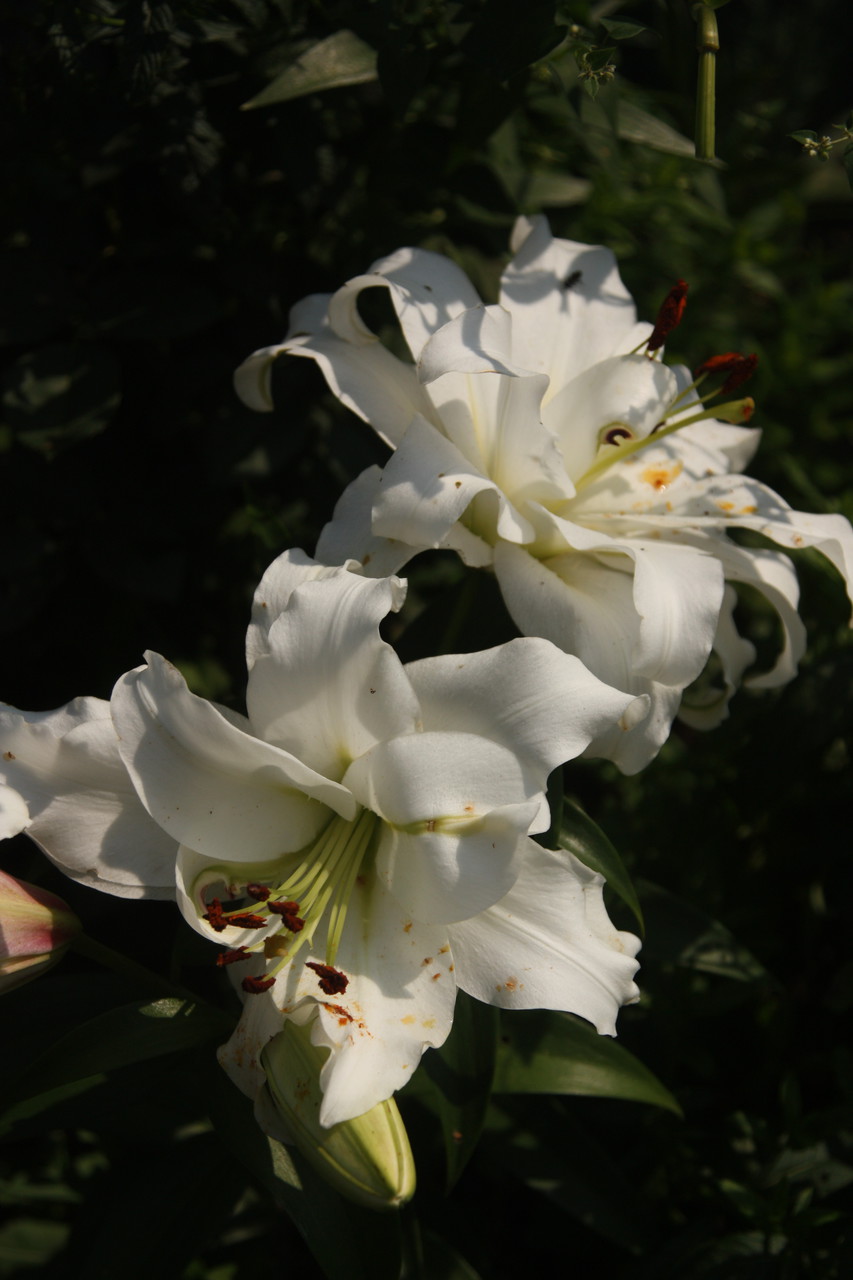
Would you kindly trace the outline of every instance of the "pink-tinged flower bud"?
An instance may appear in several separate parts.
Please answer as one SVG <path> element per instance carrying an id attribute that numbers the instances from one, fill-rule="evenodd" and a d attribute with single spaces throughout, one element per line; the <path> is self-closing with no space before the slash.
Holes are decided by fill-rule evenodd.
<path id="1" fill-rule="evenodd" d="M 0 994 L 34 978 L 59 959 L 81 927 L 79 920 L 61 898 L 43 889 L 19 880 L 0 871 Z"/>

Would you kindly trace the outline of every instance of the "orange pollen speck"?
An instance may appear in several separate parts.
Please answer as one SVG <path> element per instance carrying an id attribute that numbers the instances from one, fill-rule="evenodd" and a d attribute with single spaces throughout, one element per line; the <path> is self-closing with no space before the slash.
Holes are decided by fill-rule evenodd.
<path id="1" fill-rule="evenodd" d="M 679 462 L 673 465 L 650 465 L 641 474 L 641 480 L 650 485 L 657 491 L 661 491 L 667 488 L 683 469 L 683 465 Z"/>

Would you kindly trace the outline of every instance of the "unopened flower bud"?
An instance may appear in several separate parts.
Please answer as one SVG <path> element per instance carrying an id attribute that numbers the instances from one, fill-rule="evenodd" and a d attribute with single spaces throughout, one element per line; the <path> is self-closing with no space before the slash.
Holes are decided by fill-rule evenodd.
<path id="1" fill-rule="evenodd" d="M 0 994 L 8 991 L 34 978 L 59 959 L 81 927 L 80 922 L 64 901 L 52 893 L 0 872 Z"/>
<path id="2" fill-rule="evenodd" d="M 292 1142 L 319 1173 L 342 1195 L 368 1208 L 381 1210 L 398 1208 L 412 1197 L 415 1189 L 415 1167 L 409 1141 L 400 1113 L 392 1098 L 378 1104 L 362 1115 L 324 1129 L 319 1120 L 322 1095 L 319 1076 L 327 1051 L 310 1043 L 311 1024 L 299 1026 L 287 1021 L 283 1030 L 266 1045 L 260 1057 L 271 1098 Z"/>

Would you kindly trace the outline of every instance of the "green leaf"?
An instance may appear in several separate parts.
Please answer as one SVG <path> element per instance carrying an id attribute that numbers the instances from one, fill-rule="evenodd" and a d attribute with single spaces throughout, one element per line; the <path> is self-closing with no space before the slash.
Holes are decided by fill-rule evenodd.
<path id="1" fill-rule="evenodd" d="M 598 1232 L 607 1242 L 646 1256 L 655 1236 L 651 1221 L 655 1205 L 640 1192 L 640 1181 L 626 1163 L 624 1149 L 598 1137 L 594 1128 L 583 1123 L 583 1109 L 564 1098 L 539 1099 L 533 1108 L 525 1098 L 502 1097 L 490 1108 L 489 1125 L 483 1141 L 483 1153 L 489 1164 L 549 1202 L 549 1218 L 554 1220 L 553 1239 L 563 1239 L 562 1214 L 568 1214 L 583 1224 L 584 1229 Z"/>
<path id="2" fill-rule="evenodd" d="M 495 1066 L 499 1025 L 498 1011 L 460 992 L 457 996 L 452 1031 L 444 1045 L 427 1053 L 406 1090 L 437 1116 L 441 1123 L 446 1149 L 448 1191 L 454 1185 L 476 1147 L 483 1125 L 490 1097 Z"/>
<path id="3" fill-rule="evenodd" d="M 853 144 L 846 146 L 842 154 L 842 161 L 849 184 L 853 189 Z"/>
<path id="4" fill-rule="evenodd" d="M 49 345 L 21 357 L 5 375 L 2 386 L 2 423 L 14 432 L 21 443 L 50 455 L 65 447 L 100 433 L 108 426 L 120 403 L 121 395 L 118 367 L 109 349 L 92 343 L 76 342 Z"/>
<path id="5" fill-rule="evenodd" d="M 332 88 L 366 83 L 377 79 L 377 53 L 352 32 L 343 29 L 305 50 L 262 91 L 241 106 L 245 110 L 271 105 Z"/>
<path id="6" fill-rule="evenodd" d="M 20 1217 L 6 1223 L 0 1230 L 0 1274 L 5 1275 L 19 1274 L 24 1268 L 44 1267 L 63 1247 L 69 1234 L 69 1228 L 67 1224 L 40 1218 Z"/>
<path id="7" fill-rule="evenodd" d="M 0 1118 L 0 1133 L 18 1121 L 37 1114 L 53 1105 L 102 1083 L 112 1071 L 154 1058 L 224 1039 L 233 1028 L 232 1020 L 216 1010 L 181 999 L 168 998 L 130 1004 L 101 1015 L 68 1033 L 31 1064 L 5 1095 L 6 1109 Z"/>
<path id="8" fill-rule="evenodd" d="M 401 1238 L 397 1214 L 377 1214 L 346 1201 L 316 1173 L 295 1148 L 290 1148 L 263 1133 L 254 1117 L 252 1102 L 238 1091 L 214 1063 L 207 1084 L 209 1114 L 218 1137 L 292 1221 L 329 1280 L 397 1280 L 400 1270 Z"/>
<path id="9" fill-rule="evenodd" d="M 681 1114 L 680 1108 L 674 1097 L 640 1061 L 609 1037 L 601 1036 L 588 1024 L 570 1014 L 537 1010 L 504 1016 L 494 1079 L 494 1093 L 521 1093 L 562 1094 L 615 1098 L 648 1103 Z"/>
<path id="10" fill-rule="evenodd" d="M 640 890 L 648 923 L 648 950 L 652 956 L 683 967 L 747 983 L 768 978 L 767 971 L 753 955 L 737 941 L 724 925 L 692 904 L 649 882 L 641 882 Z"/>
<path id="11" fill-rule="evenodd" d="M 239 1166 L 222 1163 L 220 1146 L 213 1132 L 178 1132 L 167 1149 L 126 1148 L 111 1161 L 111 1169 L 93 1182 L 84 1213 L 78 1220 L 77 1265 L 71 1273 L 97 1280 L 120 1275 L 121 1280 L 147 1280 L 159 1274 L 180 1277 L 197 1250 L 208 1248 L 225 1229 L 235 1204 L 245 1192 L 245 1176 Z"/>
<path id="12" fill-rule="evenodd" d="M 628 39 L 649 29 L 644 24 L 628 21 L 615 21 L 602 18 L 599 23 L 615 41 Z"/>
<path id="13" fill-rule="evenodd" d="M 804 144 L 807 141 L 817 142 L 817 134 L 811 130 L 800 130 L 790 133 L 788 136 L 792 139 Z"/>
<path id="14" fill-rule="evenodd" d="M 557 840 L 557 846 L 570 852 L 587 866 L 603 875 L 611 888 L 631 910 L 642 933 L 644 927 L 643 912 L 631 879 L 620 856 L 603 831 L 573 800 L 565 799 L 561 828 Z"/>
<path id="15" fill-rule="evenodd" d="M 639 106 L 623 99 L 619 104 L 619 112 L 617 134 L 623 140 L 647 146 L 658 151 L 670 154 L 693 157 L 695 153 L 695 145 L 693 141 Z"/>

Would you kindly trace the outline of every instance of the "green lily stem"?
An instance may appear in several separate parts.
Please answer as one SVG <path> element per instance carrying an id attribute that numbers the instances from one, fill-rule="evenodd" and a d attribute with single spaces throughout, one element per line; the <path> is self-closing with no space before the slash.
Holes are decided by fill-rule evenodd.
<path id="1" fill-rule="evenodd" d="M 715 160 L 715 84 L 716 56 L 720 46 L 717 22 L 714 10 L 704 3 L 694 5 L 693 14 L 697 23 L 697 47 L 699 54 L 696 109 L 695 140 L 696 155 L 698 159 Z"/>
<path id="2" fill-rule="evenodd" d="M 189 1000 L 196 1004 L 206 1004 L 204 1000 L 193 992 L 179 984 L 174 983 L 142 965 L 82 932 L 73 939 L 71 949 L 100 965 L 125 977 L 135 985 L 156 993 Z"/>

